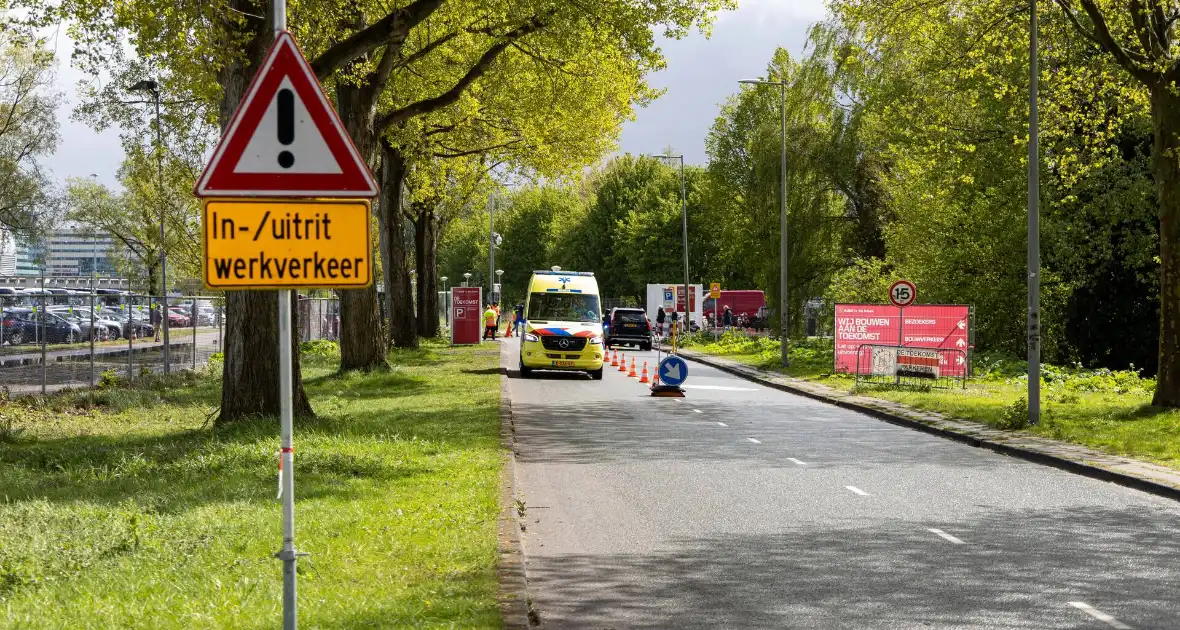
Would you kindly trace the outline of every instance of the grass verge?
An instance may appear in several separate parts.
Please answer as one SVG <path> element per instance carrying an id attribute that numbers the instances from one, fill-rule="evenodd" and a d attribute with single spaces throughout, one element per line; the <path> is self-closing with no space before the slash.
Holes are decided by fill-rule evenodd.
<path id="1" fill-rule="evenodd" d="M 207 425 L 219 395 L 219 379 L 206 375 L 152 379 L 144 386 L 62 394 L 42 401 L 3 403 L 0 414 L 0 628 L 274 628 L 279 622 L 282 565 L 272 556 L 281 543 L 280 503 L 275 500 L 278 420 L 265 417 L 216 430 Z M 392 372 L 336 376 L 325 348 L 304 354 L 303 375 L 317 418 L 295 420 L 296 538 L 298 548 L 312 555 L 300 561 L 300 622 L 313 628 L 499 627 L 495 570 L 498 503 L 498 355 L 485 349 L 427 345 L 419 351 L 394 353 Z"/>
<path id="2" fill-rule="evenodd" d="M 791 368 L 780 367 L 780 347 L 778 341 L 732 336 L 714 342 L 711 337 L 689 337 L 685 348 L 734 360 L 749 365 L 876 398 L 898 402 L 917 409 L 928 410 L 1005 429 L 1021 429 L 1039 435 L 1095 448 L 1109 453 L 1141 459 L 1180 469 L 1180 411 L 1150 406 L 1155 380 L 1142 378 L 1136 371 L 1085 370 L 1055 366 L 1044 366 L 1042 392 L 1042 423 L 1032 429 L 1023 425 L 1027 381 L 1024 363 L 1003 359 L 978 361 L 977 374 L 964 390 L 928 390 L 863 387 L 857 390 L 855 380 L 847 375 L 833 375 L 832 340 L 814 339 L 793 342 L 790 350 Z"/>

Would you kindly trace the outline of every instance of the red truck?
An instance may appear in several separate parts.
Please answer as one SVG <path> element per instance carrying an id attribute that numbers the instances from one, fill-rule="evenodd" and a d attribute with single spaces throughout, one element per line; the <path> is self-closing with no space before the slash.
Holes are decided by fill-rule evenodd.
<path id="1" fill-rule="evenodd" d="M 713 322 L 715 309 L 720 312 L 715 321 L 719 322 L 724 313 L 724 307 L 729 306 L 736 323 L 738 317 L 743 313 L 752 318 L 758 316 L 760 311 L 765 305 L 765 293 L 760 290 L 722 290 L 720 297 L 715 300 L 707 297 L 703 303 L 703 316 Z"/>

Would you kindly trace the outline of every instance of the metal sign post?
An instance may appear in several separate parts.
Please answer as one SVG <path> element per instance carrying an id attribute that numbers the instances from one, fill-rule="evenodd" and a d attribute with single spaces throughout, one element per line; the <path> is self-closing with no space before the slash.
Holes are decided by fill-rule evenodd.
<path id="1" fill-rule="evenodd" d="M 372 262 L 370 248 L 355 245 L 369 242 L 370 198 L 377 195 L 377 185 L 290 33 L 286 31 L 286 2 L 278 0 L 273 5 L 275 38 L 196 185 L 195 194 L 205 199 L 202 230 L 205 286 L 215 289 L 278 289 L 278 382 L 280 401 L 279 493 L 282 500 L 282 547 L 277 556 L 283 563 L 282 628 L 292 630 L 297 628 L 296 563 L 299 556 L 294 540 L 292 288 L 360 288 L 372 284 Z M 194 297 L 193 309 L 194 327 L 199 312 Z"/>

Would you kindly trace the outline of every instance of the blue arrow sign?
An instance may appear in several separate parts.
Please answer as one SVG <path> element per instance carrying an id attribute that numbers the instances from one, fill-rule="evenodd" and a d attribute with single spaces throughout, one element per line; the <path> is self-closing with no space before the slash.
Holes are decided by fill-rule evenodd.
<path id="1" fill-rule="evenodd" d="M 659 365 L 658 372 L 661 384 L 672 386 L 680 386 L 687 378 L 687 365 L 684 360 L 676 356 L 668 356 Z"/>

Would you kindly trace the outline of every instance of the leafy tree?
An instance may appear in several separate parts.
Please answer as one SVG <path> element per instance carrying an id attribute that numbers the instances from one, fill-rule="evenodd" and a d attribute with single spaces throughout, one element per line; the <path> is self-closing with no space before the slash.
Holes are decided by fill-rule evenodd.
<path id="1" fill-rule="evenodd" d="M 22 36 L 13 30 L 4 30 L 0 35 L 0 226 L 14 232 L 35 233 L 44 228 L 47 220 L 51 220 L 57 207 L 56 193 L 40 161 L 54 152 L 59 138 L 56 111 L 62 97 L 54 88 L 54 54 L 46 49 L 42 41 Z"/>
<path id="2" fill-rule="evenodd" d="M 1128 3 L 1088 0 L 1058 0 L 1057 4 L 1080 35 L 1102 49 L 1131 77 L 1146 89 L 1151 110 L 1153 138 L 1152 166 L 1159 199 L 1160 318 L 1157 387 L 1152 404 L 1173 407 L 1180 406 L 1180 250 L 1180 175 L 1180 92 L 1176 87 L 1176 79 L 1180 74 L 1180 44 L 1176 37 L 1176 22 L 1180 17 L 1180 5 L 1168 0 L 1135 1 Z M 1077 15 L 1079 6 L 1085 17 Z"/>
<path id="3" fill-rule="evenodd" d="M 190 193 L 195 176 L 191 166 L 170 159 L 164 171 L 164 181 L 161 187 L 154 158 L 140 150 L 127 155 L 118 175 L 124 192 L 115 192 L 89 178 L 71 179 L 67 185 L 68 219 L 111 235 L 119 246 L 112 250 L 117 263 L 129 277 L 140 270 L 146 271 L 147 288 L 150 295 L 163 295 L 166 289 L 159 284 L 160 240 L 160 222 L 163 217 L 165 224 L 165 241 L 163 245 L 167 253 L 170 279 L 200 277 L 202 260 L 199 205 Z"/>

